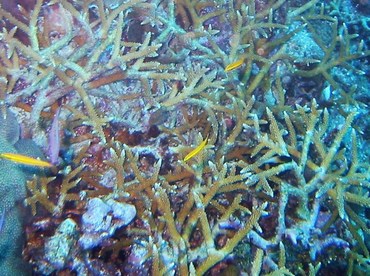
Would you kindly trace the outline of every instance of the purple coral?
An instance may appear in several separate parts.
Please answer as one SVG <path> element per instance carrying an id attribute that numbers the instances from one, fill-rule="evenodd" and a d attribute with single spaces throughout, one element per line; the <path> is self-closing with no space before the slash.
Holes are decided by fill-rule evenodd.
<path id="1" fill-rule="evenodd" d="M 47 259 L 51 265 L 51 268 L 49 268 L 50 273 L 55 269 L 62 269 L 66 261 L 68 260 L 70 252 L 76 240 L 77 234 L 77 224 L 71 219 L 67 219 L 61 223 L 57 229 L 55 235 L 46 241 L 45 246 L 45 255 Z"/>
<path id="2" fill-rule="evenodd" d="M 125 203 L 118 202 L 112 199 L 110 199 L 105 202 L 99 198 L 94 198 L 88 201 L 86 213 L 82 217 L 82 235 L 78 242 L 83 249 L 90 249 L 97 246 L 114 234 L 117 229 L 130 223 L 136 215 L 136 208 L 132 205 Z"/>

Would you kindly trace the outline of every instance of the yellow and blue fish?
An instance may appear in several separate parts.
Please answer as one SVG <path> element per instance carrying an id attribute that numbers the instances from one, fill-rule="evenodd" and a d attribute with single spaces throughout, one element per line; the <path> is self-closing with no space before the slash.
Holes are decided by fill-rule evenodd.
<path id="1" fill-rule="evenodd" d="M 184 161 L 185 162 L 189 160 L 201 152 L 204 148 L 208 142 L 208 134 L 204 141 L 202 141 L 202 143 L 198 146 L 185 156 Z"/>
<path id="2" fill-rule="evenodd" d="M 238 68 L 244 64 L 244 58 L 242 58 L 238 60 L 234 62 L 233 62 L 226 66 L 224 70 L 226 71 L 224 72 L 228 72 Z"/>
<path id="3" fill-rule="evenodd" d="M 53 167 L 53 165 L 51 163 L 25 155 L 14 153 L 0 153 L 0 158 L 12 161 L 16 163 L 26 165 L 40 167 Z"/>

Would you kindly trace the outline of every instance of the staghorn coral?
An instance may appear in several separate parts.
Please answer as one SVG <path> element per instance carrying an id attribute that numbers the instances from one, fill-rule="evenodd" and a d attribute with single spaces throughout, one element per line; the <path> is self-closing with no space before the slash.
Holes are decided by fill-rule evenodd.
<path id="1" fill-rule="evenodd" d="M 99 4 L 96 11 L 93 5 L 85 4 L 74 6 L 66 0 L 59 3 L 47 3 L 43 6 L 43 0 L 38 0 L 32 12 L 28 16 L 29 24 L 24 24 L 10 13 L 2 9 L 0 13 L 1 17 L 9 21 L 12 26 L 9 32 L 5 29 L 2 35 L 2 63 L 8 65 L 3 73 L 7 83 L 5 90 L 9 95 L 4 96 L 6 104 L 13 104 L 20 98 L 28 97 L 32 95 L 35 99 L 32 108 L 30 123 L 34 129 L 34 136 L 39 135 L 38 119 L 42 110 L 58 99 L 73 91 L 79 95 L 86 109 L 87 114 L 82 117 L 84 124 L 91 125 L 98 134 L 100 139 L 105 140 L 103 126 L 110 118 L 98 116 L 85 89 L 98 87 L 103 84 L 130 77 L 132 79 L 152 78 L 159 79 L 179 79 L 178 75 L 167 72 L 162 73 L 153 71 L 159 64 L 155 62 L 144 62 L 144 58 L 157 56 L 156 51 L 161 45 L 150 45 L 150 32 L 141 43 L 120 42 L 124 19 L 123 14 L 139 4 L 143 7 L 151 5 L 139 0 L 122 4 L 107 15 L 103 12 L 103 3 Z M 18 28 L 21 32 L 19 36 L 25 37 L 29 41 L 25 46 L 18 37 Z M 98 25 L 92 21 L 99 15 L 101 21 Z M 19 89 L 14 87 L 18 82 L 23 87 Z M 103 56 L 107 56 L 108 60 L 104 60 Z M 12 93 L 16 88 L 18 93 Z M 100 81 L 95 80 L 100 77 Z"/>
<path id="2" fill-rule="evenodd" d="M 358 150 L 367 141 L 358 122 L 363 107 L 350 99 L 357 91 L 346 92 L 343 84 L 331 76 L 337 67 L 356 69 L 347 71 L 353 76 L 366 68 L 364 60 L 369 54 L 366 42 L 353 46 L 357 38 L 329 14 L 334 7 L 317 5 L 317 0 L 305 1 L 188 1 L 130 0 L 119 4 L 115 1 L 37 1 L 34 6 L 19 6 L 17 14 L 0 8 L 3 27 L 0 46 L 2 101 L 16 110 L 23 124 L 23 133 L 45 147 L 53 116 L 58 109 L 60 123 L 63 127 L 61 150 L 62 162 L 55 175 L 37 175 L 27 183 L 28 193 L 24 203 L 31 208 L 33 216 L 26 229 L 27 244 L 23 255 L 37 274 L 64 273 L 90 274 L 217 275 L 236 269 L 236 273 L 292 275 L 313 275 L 329 271 L 332 263 L 345 266 L 349 274 L 366 271 L 369 198 L 369 167 L 366 154 Z M 315 53 L 308 53 L 299 60 L 292 50 L 304 38 L 310 38 Z M 321 97 L 327 82 L 344 95 L 341 102 L 329 96 Z M 183 158 L 205 138 L 209 141 L 201 153 L 184 163 Z M 123 223 L 121 214 L 107 202 L 137 210 Z M 331 40 L 325 44 L 317 23 L 326 21 Z M 243 65 L 226 73 L 224 67 L 237 60 L 243 60 Z M 67 241 L 61 252 L 53 252 L 53 245 L 60 244 L 63 239 Z M 94 201 L 99 208 L 91 209 Z"/>
<path id="3" fill-rule="evenodd" d="M 306 248 L 310 248 L 310 256 L 313 261 L 318 259 L 317 253 L 327 246 L 343 247 L 349 248 L 351 243 L 353 247 L 362 245 L 364 241 L 358 240 L 358 235 L 349 227 L 352 237 L 332 236 L 331 225 L 340 219 L 342 224 L 354 224 L 365 233 L 368 229 L 350 208 L 366 208 L 370 202 L 366 194 L 369 184 L 369 164 L 362 165 L 358 163 L 356 136 L 355 131 L 351 132 L 352 145 L 346 151 L 338 149 L 349 131 L 354 114 L 347 117 L 338 133 L 331 139 L 330 144 L 325 145 L 325 135 L 328 135 L 329 121 L 329 114 L 325 109 L 319 122 L 321 111 L 317 110 L 316 101 L 313 101 L 309 114 L 300 106 L 297 111 L 300 116 L 291 118 L 285 113 L 284 119 L 288 132 L 284 135 L 272 113 L 267 108 L 267 114 L 270 126 L 270 134 L 257 134 L 259 142 L 251 154 L 253 164 L 244 164 L 241 172 L 250 174 L 245 184 L 249 186 L 256 185 L 256 189 L 276 199 L 277 192 L 279 199 L 275 206 L 279 210 L 276 223 L 277 233 L 272 243 L 280 241 L 284 236 L 295 245 L 300 244 Z M 321 216 L 325 215 L 327 208 L 333 213 L 324 218 L 324 222 L 319 222 Z M 260 168 L 268 165 L 268 168 L 263 170 Z M 293 200 L 297 204 L 291 205 Z M 314 245 L 317 241 L 321 245 Z M 304 126 L 298 129 L 297 125 Z M 363 254 L 368 254 L 366 249 Z"/>

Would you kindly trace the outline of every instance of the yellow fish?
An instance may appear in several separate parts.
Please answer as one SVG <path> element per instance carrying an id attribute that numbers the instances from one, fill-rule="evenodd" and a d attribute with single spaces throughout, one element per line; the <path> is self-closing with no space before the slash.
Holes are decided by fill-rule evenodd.
<path id="1" fill-rule="evenodd" d="M 0 158 L 6 159 L 17 163 L 27 165 L 41 167 L 53 167 L 53 165 L 51 163 L 41 160 L 24 155 L 15 153 L 0 153 Z"/>
<path id="2" fill-rule="evenodd" d="M 195 156 L 196 155 L 203 150 L 206 145 L 208 141 L 208 136 L 210 135 L 207 135 L 206 139 L 198 146 L 188 154 L 185 156 L 184 161 L 185 162 L 189 160 Z"/>
<path id="3" fill-rule="evenodd" d="M 244 62 L 244 58 L 240 59 L 230 64 L 225 67 L 225 72 L 228 72 L 235 69 L 239 68 Z"/>

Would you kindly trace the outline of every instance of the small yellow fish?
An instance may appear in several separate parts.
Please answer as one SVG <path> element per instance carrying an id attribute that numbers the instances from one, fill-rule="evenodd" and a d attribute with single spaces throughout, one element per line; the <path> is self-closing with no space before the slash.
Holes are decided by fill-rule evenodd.
<path id="1" fill-rule="evenodd" d="M 185 162 L 189 160 L 199 153 L 200 152 L 201 152 L 206 145 L 208 141 L 208 136 L 209 136 L 208 134 L 204 141 L 201 141 L 203 142 L 188 154 L 185 156 L 184 161 Z"/>
<path id="2" fill-rule="evenodd" d="M 41 167 L 52 167 L 53 165 L 51 163 L 41 160 L 24 155 L 15 153 L 0 153 L 0 158 L 6 159 L 17 163 L 27 165 Z"/>
<path id="3" fill-rule="evenodd" d="M 225 67 L 225 72 L 228 72 L 235 69 L 239 68 L 244 62 L 244 58 L 240 59 L 230 64 Z"/>

